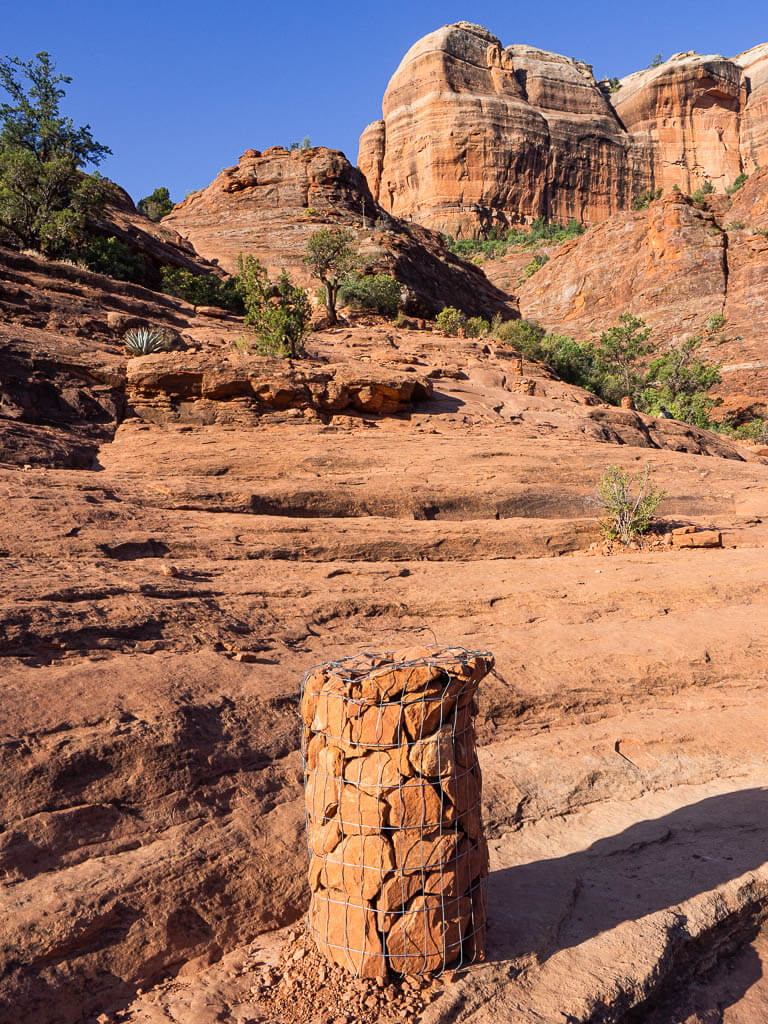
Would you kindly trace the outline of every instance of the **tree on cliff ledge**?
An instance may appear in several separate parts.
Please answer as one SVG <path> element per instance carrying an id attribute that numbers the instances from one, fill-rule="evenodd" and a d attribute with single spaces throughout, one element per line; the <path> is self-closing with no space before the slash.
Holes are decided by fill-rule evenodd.
<path id="1" fill-rule="evenodd" d="M 313 274 L 325 287 L 325 303 L 331 325 L 337 325 L 336 303 L 339 289 L 351 272 L 358 266 L 359 258 L 352 233 L 344 229 L 335 230 L 323 228 L 310 236 L 304 261 Z"/>
<path id="2" fill-rule="evenodd" d="M 93 138 L 89 124 L 77 128 L 59 109 L 65 90 L 59 86 L 71 82 L 71 77 L 55 73 L 55 63 L 46 51 L 29 61 L 12 58 L 0 59 L 0 88 L 7 98 L 0 106 L 0 242 L 16 248 L 37 248 L 52 255 L 68 255 L 85 237 L 88 213 L 100 209 L 107 194 L 107 183 L 97 175 L 88 176 L 83 170 L 88 164 L 97 166 L 111 151 Z"/>

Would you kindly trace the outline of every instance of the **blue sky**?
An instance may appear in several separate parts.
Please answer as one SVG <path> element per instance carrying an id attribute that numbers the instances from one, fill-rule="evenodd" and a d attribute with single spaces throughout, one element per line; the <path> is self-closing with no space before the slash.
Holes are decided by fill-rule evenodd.
<path id="1" fill-rule="evenodd" d="M 409 46 L 424 34 L 444 24 L 464 19 L 485 25 L 505 44 L 527 43 L 593 63 L 598 77 L 626 74 L 645 66 L 658 51 L 667 56 L 682 50 L 733 55 L 768 39 L 768 10 L 764 0 L 743 0 L 730 10 L 720 2 L 677 0 L 661 5 L 553 0 L 534 2 L 437 3 L 430 0 L 368 4 L 213 0 L 135 0 L 127 5 L 109 0 L 36 0 L 35 4 L 5 0 L 1 18 L 0 53 L 26 58 L 43 49 L 55 56 L 59 70 L 74 77 L 64 106 L 78 123 L 90 122 L 98 140 L 110 146 L 114 154 L 100 169 L 138 199 L 160 184 L 168 186 L 175 201 L 207 183 L 249 147 L 260 149 L 309 136 L 313 143 L 341 149 L 356 163 L 359 134 L 368 122 L 381 116 L 381 99 L 389 78 Z"/>

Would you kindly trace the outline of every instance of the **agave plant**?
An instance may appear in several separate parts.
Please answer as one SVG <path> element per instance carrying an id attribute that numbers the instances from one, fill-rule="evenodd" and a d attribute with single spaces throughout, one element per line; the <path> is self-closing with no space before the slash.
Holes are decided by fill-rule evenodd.
<path id="1" fill-rule="evenodd" d="M 138 356 L 167 350 L 167 342 L 164 332 L 155 328 L 140 327 L 128 330 L 123 338 L 126 349 L 131 355 Z"/>

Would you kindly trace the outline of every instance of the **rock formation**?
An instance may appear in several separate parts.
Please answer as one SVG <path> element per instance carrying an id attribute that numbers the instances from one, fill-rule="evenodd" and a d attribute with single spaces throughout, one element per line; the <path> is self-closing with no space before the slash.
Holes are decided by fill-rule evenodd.
<path id="1" fill-rule="evenodd" d="M 290 151 L 275 146 L 263 152 L 247 150 L 236 165 L 225 169 L 207 188 L 188 197 L 163 219 L 161 226 L 177 230 L 204 256 L 234 274 L 239 253 L 252 253 L 275 275 L 285 267 L 293 277 L 314 290 L 318 283 L 310 278 L 303 261 L 309 235 L 325 226 L 348 228 L 357 240 L 364 270 L 389 273 L 406 286 L 406 312 L 432 316 L 445 305 L 456 304 L 474 314 L 490 316 L 499 311 L 507 318 L 517 315 L 509 297 L 492 287 L 477 268 L 450 253 L 438 235 L 418 225 L 407 224 L 387 214 L 374 200 L 362 174 L 350 165 L 342 153 L 324 148 Z"/>
<path id="2" fill-rule="evenodd" d="M 330 960 L 359 976 L 387 978 L 390 972 L 408 975 L 433 973 L 481 958 L 485 945 L 487 852 L 480 811 L 481 783 L 472 718 L 476 689 L 493 664 L 492 656 L 434 645 L 358 656 L 316 668 L 305 678 L 302 692 L 303 742 L 311 898 L 307 926 L 317 946 Z"/>
<path id="3" fill-rule="evenodd" d="M 679 53 L 658 67 L 627 76 L 615 92 L 594 80 L 591 65 L 519 44 L 503 48 L 499 39 L 479 26 L 461 22 L 430 33 L 408 51 L 387 87 L 383 102 L 383 119 L 370 125 L 361 136 L 359 164 L 377 201 L 390 212 L 456 235 L 482 234 L 492 227 L 543 217 L 563 222 L 573 217 L 590 224 L 630 205 L 633 198 L 651 187 L 693 189 L 710 179 L 721 192 L 744 170 L 749 172 L 765 160 L 767 143 L 766 94 L 768 46 L 759 46 L 733 59 Z"/>
<path id="4" fill-rule="evenodd" d="M 548 263 L 518 288 L 521 314 L 555 332 L 567 333 L 585 341 L 615 323 L 621 313 L 629 311 L 643 318 L 654 330 L 653 339 L 659 350 L 694 333 L 704 333 L 707 358 L 722 363 L 723 382 L 714 391 L 725 399 L 725 410 L 744 412 L 768 404 L 768 378 L 762 313 L 768 306 L 768 170 L 758 170 L 732 198 L 720 197 L 698 206 L 681 193 L 670 192 L 645 211 L 621 213 L 590 229 L 586 234 L 551 251 Z M 487 272 L 497 281 L 508 277 L 503 261 L 486 263 Z"/>

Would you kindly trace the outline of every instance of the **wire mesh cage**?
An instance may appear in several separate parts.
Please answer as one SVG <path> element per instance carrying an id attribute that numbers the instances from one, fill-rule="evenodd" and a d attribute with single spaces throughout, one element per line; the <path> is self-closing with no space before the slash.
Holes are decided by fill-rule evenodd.
<path id="1" fill-rule="evenodd" d="M 475 692 L 494 662 L 491 654 L 435 644 L 398 651 L 370 652 L 310 669 L 302 682 L 303 753 L 310 890 L 309 931 L 325 956 L 361 977 L 385 977 L 391 972 L 402 974 L 437 973 L 482 958 L 484 947 L 488 854 L 481 821 L 481 780 L 474 735 Z"/>

